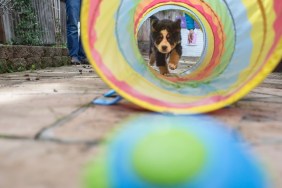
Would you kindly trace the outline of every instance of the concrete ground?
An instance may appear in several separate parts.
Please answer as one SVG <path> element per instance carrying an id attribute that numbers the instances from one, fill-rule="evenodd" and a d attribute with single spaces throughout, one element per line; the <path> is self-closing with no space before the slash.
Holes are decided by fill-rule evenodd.
<path id="1" fill-rule="evenodd" d="M 66 66 L 57 68 L 50 68 L 42 70 L 4 74 L 0 74 L 0 188 L 80 188 L 80 176 L 83 168 L 89 160 L 95 157 L 101 145 L 103 138 L 115 128 L 119 122 L 135 114 L 145 114 L 149 112 L 123 102 L 117 105 L 108 107 L 92 105 L 91 100 L 109 90 L 108 86 L 87 66 Z M 282 99 L 282 73 L 273 73 L 258 87 L 245 97 L 228 108 L 223 109 L 207 114 L 224 122 L 232 128 L 238 130 L 241 134 L 251 145 L 252 149 L 267 169 L 274 187 L 282 187 L 282 113 L 281 109 Z"/>

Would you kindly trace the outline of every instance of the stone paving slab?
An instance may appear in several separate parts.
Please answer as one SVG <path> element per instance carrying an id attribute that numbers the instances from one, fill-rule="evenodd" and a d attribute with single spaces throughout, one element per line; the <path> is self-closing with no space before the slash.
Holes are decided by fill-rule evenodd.
<path id="1" fill-rule="evenodd" d="M 123 120 L 138 113 L 131 110 L 120 105 L 110 106 L 112 107 L 104 106 L 98 106 L 90 105 L 86 110 L 82 112 L 69 117 L 63 124 L 56 124 L 40 134 L 40 138 L 46 140 L 59 140 L 63 142 L 71 143 L 76 142 L 82 143 L 81 142 L 93 143 L 91 142 L 99 142 L 109 134 L 113 129 L 117 128 Z"/>
<path id="2" fill-rule="evenodd" d="M 81 177 L 84 168 L 87 164 L 97 153 L 96 147 L 90 147 L 86 145 L 68 145 L 46 142 L 36 142 L 29 140 L 5 140 L 1 139 L 0 142 L 0 186 L 2 188 L 76 188 L 81 187 Z"/>
<path id="3" fill-rule="evenodd" d="M 267 175 L 269 176 L 270 180 L 271 184 L 272 182 L 271 188 L 280 188 L 282 184 L 282 178 L 281 180 L 282 174 L 281 162 L 282 156 L 282 145 L 281 143 L 279 144 L 274 144 L 276 145 L 269 144 L 257 145 L 253 146 L 253 149 L 252 149 L 260 161 L 262 165 L 263 168 L 268 172 Z"/>
<path id="4" fill-rule="evenodd" d="M 13 104 L 9 103 L 1 104 L 0 112 L 1 116 L 0 121 L 0 135 L 26 137 L 32 138 L 42 129 L 49 126 L 55 122 L 66 116 L 82 106 L 83 105 L 89 104 L 95 94 L 89 94 L 79 95 L 77 94 L 69 96 L 68 94 L 58 94 L 54 95 L 41 96 L 29 95 L 25 95 L 17 97 L 13 97 L 11 100 L 7 100 L 7 102 L 16 101 Z M 9 118 L 3 118 L 5 117 L 11 117 Z"/>
<path id="5" fill-rule="evenodd" d="M 0 135 L 26 137 L 32 138 L 42 129 L 49 126 L 55 122 L 71 113 L 82 106 L 88 104 L 96 97 L 109 90 L 109 89 L 96 74 L 82 67 L 71 67 L 52 69 L 49 71 L 38 71 L 34 73 L 27 72 L 7 74 L 0 75 L 1 82 L 0 93 L 0 118 Z M 33 80 L 31 81 L 26 80 L 26 75 Z M 40 80 L 32 79 L 36 77 L 40 77 Z M 80 74 L 79 70 L 83 70 L 82 74 Z"/>
<path id="6" fill-rule="evenodd" d="M 91 158 L 95 157 L 101 141 L 119 127 L 126 119 L 139 114 L 152 113 L 123 100 L 120 104 L 113 106 L 98 106 L 90 104 L 91 100 L 109 90 L 108 86 L 87 66 L 66 66 L 57 68 L 50 68 L 33 72 L 27 71 L 20 73 L 0 74 L 0 187 L 15 188 L 33 188 L 58 187 L 79 188 L 79 174 L 85 163 Z M 206 114 L 224 122 L 231 131 L 238 131 L 243 138 L 247 141 L 269 171 L 274 188 L 282 187 L 282 163 L 279 162 L 282 157 L 282 113 L 281 108 L 282 98 L 282 73 L 270 74 L 265 82 L 239 101 L 225 108 Z"/>

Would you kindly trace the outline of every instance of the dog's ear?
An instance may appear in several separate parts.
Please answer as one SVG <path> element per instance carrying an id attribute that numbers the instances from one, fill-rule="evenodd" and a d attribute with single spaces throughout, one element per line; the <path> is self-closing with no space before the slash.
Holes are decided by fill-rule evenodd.
<path id="1" fill-rule="evenodd" d="M 156 27 L 158 23 L 158 20 L 157 19 L 153 19 L 153 21 L 152 19 L 150 25 L 151 23 L 151 30 L 152 32 L 156 32 L 157 31 Z"/>
<path id="2" fill-rule="evenodd" d="M 157 26 L 159 20 L 156 16 L 152 15 L 151 17 L 150 15 L 150 20 L 151 32 L 156 32 L 157 30 L 156 26 Z"/>
<path id="3" fill-rule="evenodd" d="M 180 32 L 181 28 L 181 21 L 182 20 L 178 19 L 174 22 L 174 28 L 176 32 Z"/>

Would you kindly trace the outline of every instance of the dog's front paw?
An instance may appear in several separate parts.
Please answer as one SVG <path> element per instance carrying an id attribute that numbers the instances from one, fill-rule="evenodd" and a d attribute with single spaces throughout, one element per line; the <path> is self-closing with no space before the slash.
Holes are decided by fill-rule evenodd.
<path id="1" fill-rule="evenodd" d="M 161 75 L 165 75 L 169 74 L 169 72 L 166 66 L 160 66 L 159 69 Z"/>
<path id="2" fill-rule="evenodd" d="M 171 63 L 168 64 L 168 65 L 171 70 L 175 70 L 177 68 L 177 64 Z"/>

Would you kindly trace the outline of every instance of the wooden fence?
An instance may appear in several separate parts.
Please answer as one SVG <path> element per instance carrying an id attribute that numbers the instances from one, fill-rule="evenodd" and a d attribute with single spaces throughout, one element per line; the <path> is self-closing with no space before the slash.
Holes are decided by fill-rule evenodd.
<path id="1" fill-rule="evenodd" d="M 31 0 L 39 23 L 42 30 L 42 37 L 41 39 L 44 45 L 65 44 L 66 42 L 66 34 L 67 36 L 66 27 L 66 13 L 65 0 Z M 0 43 L 7 43 L 15 37 L 14 30 L 15 26 L 19 19 L 17 14 L 14 12 L 7 12 L 0 16 L 0 31 L 3 30 L 5 34 L 0 35 Z M 183 12 L 176 10 L 169 10 L 165 11 L 157 12 L 156 16 L 160 19 L 164 19 L 165 18 L 175 20 L 179 16 L 183 16 Z M 138 35 L 138 41 L 149 41 L 150 21 L 146 20 L 139 30 Z"/>
<path id="2" fill-rule="evenodd" d="M 31 0 L 37 18 L 42 32 L 41 40 L 44 45 L 66 44 L 66 9 L 64 0 Z M 14 29 L 19 19 L 18 14 L 14 11 L 5 11 L 0 17 L 0 32 L 2 29 L 3 33 L 0 36 L 0 43 L 9 43 L 15 36 Z"/>

